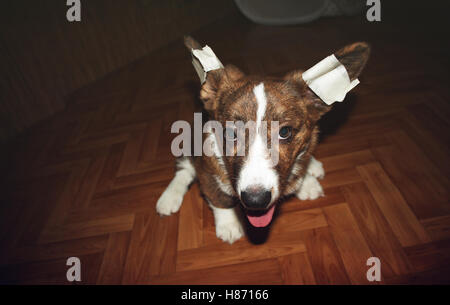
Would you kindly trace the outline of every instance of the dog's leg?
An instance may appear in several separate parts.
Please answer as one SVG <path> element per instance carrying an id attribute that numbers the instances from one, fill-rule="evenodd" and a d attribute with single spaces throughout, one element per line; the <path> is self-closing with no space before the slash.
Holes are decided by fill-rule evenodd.
<path id="1" fill-rule="evenodd" d="M 300 200 L 313 200 L 318 198 L 319 197 L 324 195 L 323 189 L 322 188 L 317 178 L 307 173 L 304 177 L 300 188 L 297 192 L 296 195 Z"/>
<path id="2" fill-rule="evenodd" d="M 312 176 L 319 179 L 323 179 L 325 174 L 323 166 L 321 162 L 317 160 L 312 156 L 311 157 L 310 162 L 307 169 L 307 173 Z"/>
<path id="3" fill-rule="evenodd" d="M 175 213 L 180 209 L 184 196 L 187 191 L 190 184 L 195 178 L 195 170 L 189 159 L 183 157 L 177 164 L 178 169 L 175 174 L 175 176 L 170 183 L 157 202 L 156 207 L 157 212 L 161 215 L 170 215 L 171 213 Z"/>
<path id="4" fill-rule="evenodd" d="M 321 162 L 316 160 L 314 157 L 311 157 L 311 160 L 308 166 L 306 175 L 302 178 L 302 182 L 300 188 L 296 194 L 299 199 L 304 200 L 313 200 L 319 197 L 324 195 L 323 190 L 317 178 L 321 179 L 324 177 L 325 173 Z"/>
<path id="5" fill-rule="evenodd" d="M 214 207 L 211 203 L 209 204 L 214 214 L 215 223 L 216 231 L 216 236 L 220 239 L 231 244 L 242 237 L 244 235 L 244 231 L 240 220 L 238 216 L 236 211 L 237 207 L 233 208 L 226 209 Z"/>

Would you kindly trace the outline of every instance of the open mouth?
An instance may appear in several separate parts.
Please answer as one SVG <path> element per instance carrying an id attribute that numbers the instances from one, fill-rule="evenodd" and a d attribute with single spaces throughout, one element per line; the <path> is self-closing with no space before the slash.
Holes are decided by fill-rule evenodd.
<path id="1" fill-rule="evenodd" d="M 264 211 L 246 211 L 246 215 L 251 225 L 255 227 L 265 227 L 269 225 L 270 224 L 273 217 L 274 211 L 275 209 L 275 205 L 271 205 L 273 206 L 269 209 Z"/>

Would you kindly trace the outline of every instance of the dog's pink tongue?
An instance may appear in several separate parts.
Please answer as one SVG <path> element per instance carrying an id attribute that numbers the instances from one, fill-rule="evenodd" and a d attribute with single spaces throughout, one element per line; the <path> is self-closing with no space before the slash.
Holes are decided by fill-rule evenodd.
<path id="1" fill-rule="evenodd" d="M 247 217 L 250 223 L 255 227 L 266 227 L 271 221 L 273 216 L 275 205 L 268 210 L 266 214 L 259 216 L 253 216 L 247 215 Z"/>

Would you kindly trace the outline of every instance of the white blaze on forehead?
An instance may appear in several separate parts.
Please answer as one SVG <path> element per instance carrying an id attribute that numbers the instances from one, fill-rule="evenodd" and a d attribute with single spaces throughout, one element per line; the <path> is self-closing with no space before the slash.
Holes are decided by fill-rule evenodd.
<path id="1" fill-rule="evenodd" d="M 257 123 L 258 132 L 259 134 L 259 129 L 266 110 L 267 102 L 267 101 L 264 89 L 264 85 L 265 84 L 261 83 L 260 84 L 256 86 L 253 90 L 257 103 L 257 119 L 256 123 Z"/>
<path id="2" fill-rule="evenodd" d="M 249 143 L 249 153 L 240 172 L 237 186 L 238 192 L 244 191 L 250 186 L 262 186 L 266 190 L 272 192 L 272 201 L 276 199 L 279 195 L 278 180 L 278 175 L 272 166 L 267 147 L 267 140 L 262 138 L 261 123 L 266 111 L 267 101 L 264 88 L 264 84 L 261 83 L 252 89 L 257 102 L 256 125 L 257 132 L 254 138 L 253 143 Z"/>

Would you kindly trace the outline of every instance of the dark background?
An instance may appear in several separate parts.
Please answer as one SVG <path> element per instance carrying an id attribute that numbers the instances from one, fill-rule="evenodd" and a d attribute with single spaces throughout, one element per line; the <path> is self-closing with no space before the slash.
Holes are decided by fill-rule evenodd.
<path id="1" fill-rule="evenodd" d="M 126 65 L 173 41 L 181 41 L 182 36 L 213 22 L 237 13 L 237 9 L 233 1 L 223 0 L 208 1 L 150 0 L 125 1 L 121 0 L 99 0 L 81 1 L 82 9 L 82 21 L 69 23 L 66 18 L 67 7 L 64 1 L 51 0 L 37 1 L 16 0 L 2 2 L 0 13 L 0 68 L 2 72 L 0 83 L 0 141 L 4 142 L 37 123 L 63 109 L 70 102 L 67 97 L 76 90 L 103 77 L 108 73 Z M 448 9 L 447 1 L 401 1 L 382 1 L 382 24 L 392 24 L 392 32 L 398 33 L 398 39 L 402 39 L 403 32 L 416 35 L 418 48 L 422 48 L 429 43 L 442 45 L 442 52 L 448 52 Z M 373 22 L 373 31 L 377 30 L 377 22 Z M 361 12 L 361 17 L 365 18 L 365 13 Z"/>

